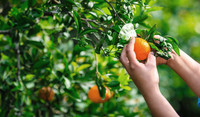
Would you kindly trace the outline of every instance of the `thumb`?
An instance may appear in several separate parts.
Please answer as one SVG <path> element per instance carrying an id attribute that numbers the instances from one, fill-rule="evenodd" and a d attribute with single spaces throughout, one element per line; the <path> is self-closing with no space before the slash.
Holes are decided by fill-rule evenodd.
<path id="1" fill-rule="evenodd" d="M 156 67 L 156 58 L 153 54 L 155 53 L 151 52 L 150 52 L 148 56 L 146 65 L 155 65 Z"/>

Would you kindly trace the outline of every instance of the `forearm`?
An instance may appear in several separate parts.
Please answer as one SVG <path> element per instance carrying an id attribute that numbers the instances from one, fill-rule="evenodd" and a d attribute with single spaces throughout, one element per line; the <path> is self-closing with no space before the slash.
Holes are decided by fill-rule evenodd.
<path id="1" fill-rule="evenodd" d="M 149 108 L 151 112 L 154 117 L 178 117 L 178 115 L 171 105 L 170 104 L 166 99 L 160 92 L 158 88 L 157 90 L 149 91 L 145 93 L 143 91 L 143 95 Z"/>
<path id="2" fill-rule="evenodd" d="M 173 57 L 173 59 L 169 61 L 168 65 L 180 76 L 193 91 L 196 95 L 200 97 L 200 67 L 199 63 L 198 63 L 185 53 L 181 50 L 180 51 L 180 56 L 176 55 L 177 54 L 172 55 Z"/>

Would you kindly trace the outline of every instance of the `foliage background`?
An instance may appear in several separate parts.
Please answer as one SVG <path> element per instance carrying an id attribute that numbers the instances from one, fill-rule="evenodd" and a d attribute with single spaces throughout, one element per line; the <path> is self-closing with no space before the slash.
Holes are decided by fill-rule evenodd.
<path id="1" fill-rule="evenodd" d="M 7 115 L 11 117 L 16 116 L 54 116 L 58 117 L 67 116 L 87 116 L 135 116 L 151 116 L 149 111 L 142 97 L 132 82 L 129 82 L 129 86 L 133 89 L 129 90 L 124 90 L 129 88 L 125 82 L 123 87 L 117 87 L 119 88 L 110 87 L 111 90 L 115 92 L 114 98 L 103 104 L 94 104 L 88 100 L 87 95 L 89 88 L 95 84 L 96 73 L 95 68 L 95 53 L 93 48 L 83 41 L 75 41 L 69 38 L 75 35 L 76 31 L 72 34 L 67 31 L 73 31 L 72 28 L 67 27 L 70 19 L 60 18 L 61 14 L 58 14 L 53 16 L 45 17 L 36 23 L 31 22 L 31 19 L 20 19 L 21 26 L 20 41 L 20 49 L 21 57 L 20 61 L 21 65 L 21 81 L 17 76 L 17 54 L 15 42 L 17 41 L 6 35 L 0 34 L 0 75 L 1 73 L 0 80 L 0 100 L 1 109 L 0 110 L 2 117 Z M 163 0 L 152 0 L 155 6 L 162 7 L 162 10 L 151 12 L 152 17 L 150 17 L 144 22 L 151 26 L 157 24 L 157 30 L 163 35 L 170 35 L 175 37 L 179 40 L 181 49 L 182 49 L 196 60 L 199 61 L 200 45 L 199 41 L 200 29 L 200 18 L 199 14 L 200 10 L 199 6 L 200 2 L 193 0 L 177 0 L 173 1 Z M 197 98 L 178 75 L 165 65 L 158 66 L 160 78 L 160 87 L 163 94 L 169 101 L 180 115 L 180 116 L 187 117 L 191 116 L 194 117 L 199 115 L 200 111 L 197 105 Z M 98 58 L 98 69 L 101 76 L 108 83 L 113 80 L 117 81 L 121 77 L 129 79 L 124 72 L 123 68 L 117 59 L 111 56 L 107 57 L 101 54 L 97 56 Z M 21 0 L 0 0 L 0 30 L 6 30 L 11 28 L 6 22 L 10 19 L 6 16 L 12 7 L 27 7 L 28 3 L 32 8 L 31 3 Z M 52 87 L 56 94 L 52 102 L 46 102 L 38 98 L 38 90 L 44 86 L 48 86 Z M 32 12 L 33 18 L 37 22 L 37 18 L 42 15 L 36 11 Z M 19 12 L 24 12 L 14 8 L 13 16 Z M 102 19 L 105 23 L 110 24 L 109 19 Z M 42 0 L 37 0 L 36 5 L 40 6 Z M 53 11 L 53 7 L 46 10 Z M 64 25 L 61 23 L 63 22 L 67 23 Z M 122 25 L 121 23 L 116 25 Z M 64 32 L 62 34 L 58 32 Z M 27 23 L 28 25 L 23 25 Z"/>

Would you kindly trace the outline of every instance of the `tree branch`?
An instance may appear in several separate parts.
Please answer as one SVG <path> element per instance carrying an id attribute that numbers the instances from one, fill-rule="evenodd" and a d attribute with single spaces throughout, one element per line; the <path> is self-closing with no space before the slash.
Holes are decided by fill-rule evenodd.
<path id="1" fill-rule="evenodd" d="M 104 0 L 112 9 L 114 13 L 115 17 L 116 15 L 118 19 L 125 24 L 125 23 L 119 16 L 115 9 L 112 5 L 111 3 L 106 0 Z"/>
<path id="2" fill-rule="evenodd" d="M 0 30 L 0 34 L 10 34 L 11 32 L 11 30 Z"/>
<path id="3" fill-rule="evenodd" d="M 51 12 L 44 12 L 44 16 L 53 16 L 53 13 Z"/>
<path id="4" fill-rule="evenodd" d="M 17 54 L 17 77 L 18 81 L 21 81 L 20 74 L 21 76 L 20 67 L 20 54 L 19 43 L 15 43 L 15 47 Z"/>
<path id="5" fill-rule="evenodd" d="M 98 25 L 100 24 L 94 20 L 82 18 L 80 19 L 87 22 L 92 22 Z"/>

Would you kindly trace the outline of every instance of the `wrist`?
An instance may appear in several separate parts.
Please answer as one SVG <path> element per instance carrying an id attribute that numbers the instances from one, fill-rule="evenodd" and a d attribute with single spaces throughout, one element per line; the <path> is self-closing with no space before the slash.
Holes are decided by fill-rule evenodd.
<path id="1" fill-rule="evenodd" d="M 154 85 L 156 86 L 150 86 L 145 88 L 141 88 L 139 89 L 141 93 L 144 97 L 148 97 L 152 95 L 153 94 L 160 94 L 160 90 L 158 85 Z"/>
<path id="2" fill-rule="evenodd" d="M 155 88 L 155 89 L 148 90 L 144 92 L 142 92 L 142 94 L 144 98 L 147 103 L 147 104 L 153 102 L 151 101 L 156 100 L 161 97 L 162 97 L 162 95 L 159 88 Z"/>

